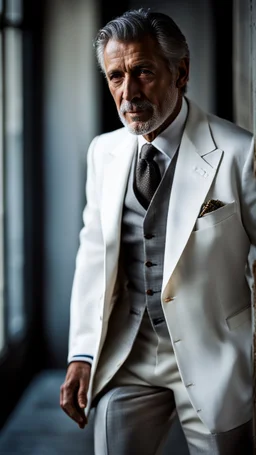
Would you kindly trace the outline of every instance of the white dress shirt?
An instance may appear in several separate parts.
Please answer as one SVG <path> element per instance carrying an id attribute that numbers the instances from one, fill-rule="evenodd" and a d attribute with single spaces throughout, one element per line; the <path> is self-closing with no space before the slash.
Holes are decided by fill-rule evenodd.
<path id="1" fill-rule="evenodd" d="M 188 111 L 188 106 L 186 101 L 184 97 L 183 97 L 181 110 L 177 116 L 171 124 L 154 139 L 151 143 L 154 147 L 158 149 L 160 153 L 156 155 L 155 160 L 158 163 L 160 170 L 162 176 L 170 163 L 176 152 L 180 144 L 187 117 Z M 140 154 L 141 149 L 144 144 L 149 144 L 141 134 L 138 138 L 138 153 Z"/>

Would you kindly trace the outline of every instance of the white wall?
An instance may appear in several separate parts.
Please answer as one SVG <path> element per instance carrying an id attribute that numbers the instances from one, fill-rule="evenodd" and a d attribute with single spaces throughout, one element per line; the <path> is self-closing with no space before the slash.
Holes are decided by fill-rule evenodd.
<path id="1" fill-rule="evenodd" d="M 70 293 L 75 264 L 75 257 L 78 245 L 78 234 L 82 224 L 82 211 L 85 201 L 84 190 L 86 171 L 86 151 L 91 140 L 99 131 L 99 102 L 98 75 L 92 42 L 98 26 L 97 5 L 94 0 L 49 0 L 47 4 L 47 12 L 44 35 L 45 52 L 44 59 L 44 97 L 45 101 L 44 122 L 44 173 L 45 208 L 44 217 L 45 271 L 44 308 L 46 337 L 51 363 L 56 366 L 64 366 L 66 361 Z"/>

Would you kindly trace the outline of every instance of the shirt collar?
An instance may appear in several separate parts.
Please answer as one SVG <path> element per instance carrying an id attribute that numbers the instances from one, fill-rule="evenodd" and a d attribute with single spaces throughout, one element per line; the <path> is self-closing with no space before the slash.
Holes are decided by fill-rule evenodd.
<path id="1" fill-rule="evenodd" d="M 188 107 L 187 102 L 183 96 L 182 102 L 182 106 L 179 113 L 172 123 L 150 143 L 160 151 L 172 159 L 181 141 L 181 139 L 185 125 L 186 120 L 188 112 Z M 138 138 L 138 152 L 140 153 L 141 148 L 144 144 L 148 143 L 141 134 Z"/>

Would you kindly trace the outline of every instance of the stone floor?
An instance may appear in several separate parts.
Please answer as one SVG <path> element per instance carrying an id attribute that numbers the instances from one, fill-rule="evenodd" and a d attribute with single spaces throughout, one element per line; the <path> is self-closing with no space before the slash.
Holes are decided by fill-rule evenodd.
<path id="1" fill-rule="evenodd" d="M 65 371 L 61 370 L 52 370 L 42 372 L 33 380 L 0 433 L 0 455 L 94 455 L 93 442 L 93 413 L 86 430 L 80 430 L 59 407 L 59 389 L 65 375 Z M 175 421 L 163 452 L 163 455 L 188 455 L 188 451 L 186 443 L 178 421 Z"/>

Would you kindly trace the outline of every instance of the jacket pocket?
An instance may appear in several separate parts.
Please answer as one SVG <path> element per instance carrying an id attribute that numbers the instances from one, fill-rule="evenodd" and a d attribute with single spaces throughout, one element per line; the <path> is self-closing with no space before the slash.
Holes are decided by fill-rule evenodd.
<path id="1" fill-rule="evenodd" d="M 226 319 L 226 322 L 230 330 L 234 330 L 235 329 L 246 322 L 251 320 L 252 314 L 252 310 L 251 305 L 247 305 L 247 306 L 230 316 Z"/>
<path id="2" fill-rule="evenodd" d="M 194 230 L 198 230 L 210 227 L 215 225 L 225 220 L 231 216 L 236 212 L 236 201 L 233 201 L 214 211 L 210 212 L 199 218 L 197 218 Z"/>

